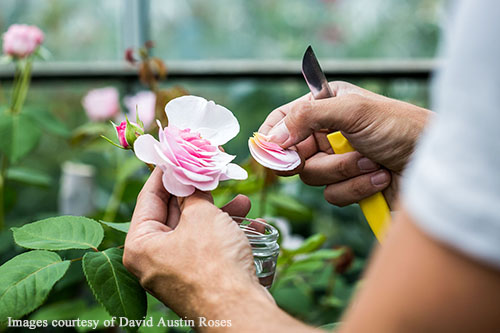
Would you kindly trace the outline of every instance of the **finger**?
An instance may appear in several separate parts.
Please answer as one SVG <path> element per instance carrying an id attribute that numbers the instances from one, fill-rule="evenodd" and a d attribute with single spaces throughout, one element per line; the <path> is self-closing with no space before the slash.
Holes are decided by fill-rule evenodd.
<path id="1" fill-rule="evenodd" d="M 171 196 L 165 189 L 163 185 L 162 178 L 163 173 L 160 168 L 156 167 L 140 192 L 138 197 L 132 219 L 129 233 L 133 233 L 140 225 L 150 222 L 154 222 L 153 225 L 156 226 L 161 223 L 165 224 L 168 216 L 168 204 Z M 165 229 L 161 227 L 154 227 L 161 231 Z"/>
<path id="2" fill-rule="evenodd" d="M 355 126 L 359 126 L 360 112 L 366 99 L 360 95 L 353 94 L 318 100 L 303 100 L 295 102 L 288 106 L 288 110 L 281 111 L 287 114 L 283 119 L 276 124 L 268 134 L 273 141 L 279 144 L 285 149 L 305 139 L 314 132 L 324 129 L 332 129 L 350 132 Z"/>
<path id="3" fill-rule="evenodd" d="M 391 178 L 390 173 L 386 170 L 380 170 L 367 174 L 363 175 L 341 182 L 327 186 L 324 191 L 324 198 L 330 203 L 337 206 L 345 206 L 350 204 L 359 202 L 361 200 L 381 191 L 390 185 Z"/>
<path id="4" fill-rule="evenodd" d="M 320 152 L 305 161 L 305 165 L 300 175 L 301 180 L 308 185 L 317 186 L 332 184 L 339 182 L 364 174 L 378 170 L 381 166 L 356 152 L 350 152 L 343 154 L 329 154 Z"/>
<path id="5" fill-rule="evenodd" d="M 247 196 L 240 194 L 239 194 L 232 200 L 221 208 L 221 210 L 227 213 L 231 216 L 241 217 L 245 217 L 247 215 L 251 208 L 251 204 L 250 200 Z"/>
<path id="6" fill-rule="evenodd" d="M 299 101 L 312 99 L 312 95 L 309 93 L 298 98 L 291 102 L 279 107 L 271 112 L 266 119 L 257 132 L 267 135 L 270 130 L 279 122 L 283 119 L 291 108 L 291 105 Z"/>

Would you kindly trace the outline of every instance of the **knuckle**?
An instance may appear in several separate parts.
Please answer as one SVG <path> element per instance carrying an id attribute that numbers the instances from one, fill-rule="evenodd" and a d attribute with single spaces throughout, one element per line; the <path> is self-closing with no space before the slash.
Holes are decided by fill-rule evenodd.
<path id="1" fill-rule="evenodd" d="M 304 100 L 297 102 L 290 115 L 291 115 L 296 124 L 300 124 L 307 120 L 310 115 L 313 108 L 313 105 L 314 101 L 310 100 Z"/>
<path id="2" fill-rule="evenodd" d="M 347 205 L 348 203 L 342 200 L 341 199 L 340 197 L 336 195 L 332 187 L 330 186 L 326 186 L 324 190 L 324 196 L 325 200 L 331 204 L 336 206 L 343 207 Z"/>
<path id="3" fill-rule="evenodd" d="M 352 175 L 351 161 L 349 160 L 348 156 L 346 156 L 338 155 L 338 158 L 335 165 L 335 172 L 343 179 L 347 179 L 351 177 Z"/>

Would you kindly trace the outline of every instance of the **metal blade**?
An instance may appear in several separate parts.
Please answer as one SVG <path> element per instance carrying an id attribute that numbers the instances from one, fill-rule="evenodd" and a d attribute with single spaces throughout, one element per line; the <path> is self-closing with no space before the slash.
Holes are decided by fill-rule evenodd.
<path id="1" fill-rule="evenodd" d="M 304 54 L 302 61 L 302 73 L 311 92 L 315 99 L 321 99 L 325 98 L 334 97 L 334 96 L 328 84 L 328 82 L 323 72 L 317 59 L 311 46 L 308 46 Z"/>

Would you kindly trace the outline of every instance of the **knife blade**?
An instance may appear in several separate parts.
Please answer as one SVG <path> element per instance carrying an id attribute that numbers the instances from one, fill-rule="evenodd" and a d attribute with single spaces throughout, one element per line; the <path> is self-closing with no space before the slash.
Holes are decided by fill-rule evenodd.
<path id="1" fill-rule="evenodd" d="M 379 192 L 369 197 L 361 200 L 359 204 L 367 221 L 376 237 L 381 243 L 389 225 L 390 219 L 390 209 L 382 193 Z M 302 60 L 302 73 L 309 88 L 312 94 L 315 99 L 321 99 L 335 97 L 331 89 L 311 46 L 307 47 Z M 335 154 L 340 154 L 356 151 L 340 131 L 336 131 L 327 135 L 327 138 Z"/>

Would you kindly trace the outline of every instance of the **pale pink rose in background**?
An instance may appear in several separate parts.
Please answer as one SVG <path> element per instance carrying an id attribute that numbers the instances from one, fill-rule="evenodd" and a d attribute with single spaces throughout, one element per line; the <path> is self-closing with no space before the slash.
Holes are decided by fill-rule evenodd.
<path id="1" fill-rule="evenodd" d="M 44 40 L 44 34 L 38 27 L 21 24 L 12 24 L 9 28 L 3 35 L 3 52 L 8 55 L 15 57 L 22 58 L 32 54 L 36 49 Z"/>
<path id="2" fill-rule="evenodd" d="M 219 181 L 230 179 L 246 179 L 248 175 L 246 171 L 238 165 L 230 163 L 235 157 L 219 150 L 218 146 L 224 144 L 237 135 L 240 128 L 237 120 L 231 112 L 224 107 L 196 96 L 182 96 L 169 102 L 165 108 L 169 121 L 169 126 L 159 130 L 159 142 L 150 135 L 141 135 L 134 144 L 134 149 L 137 157 L 144 162 L 156 165 L 163 170 L 163 183 L 167 191 L 176 196 L 184 197 L 191 194 L 197 189 L 204 191 L 214 190 L 218 185 Z"/>
<path id="3" fill-rule="evenodd" d="M 142 91 L 132 96 L 126 96 L 124 99 L 124 103 L 128 110 L 128 118 L 132 120 L 136 120 L 136 107 L 139 113 L 139 118 L 144 124 L 146 131 L 153 124 L 155 117 L 156 96 L 153 92 L 149 91 Z"/>
<path id="4" fill-rule="evenodd" d="M 282 148 L 277 144 L 269 141 L 267 136 L 260 133 L 254 133 L 254 136 L 250 138 L 248 142 L 251 155 L 260 164 L 270 169 L 281 171 L 287 171 L 292 170 L 299 166 L 301 162 L 301 160 L 297 152 L 289 149 L 286 150 Z"/>
<path id="5" fill-rule="evenodd" d="M 113 87 L 104 87 L 106 88 L 95 89 L 91 90 L 86 94 L 82 100 L 82 104 L 86 112 L 88 117 L 93 121 L 101 121 L 110 119 L 117 115 L 120 109 L 119 102 L 119 94 L 117 89 Z"/>

